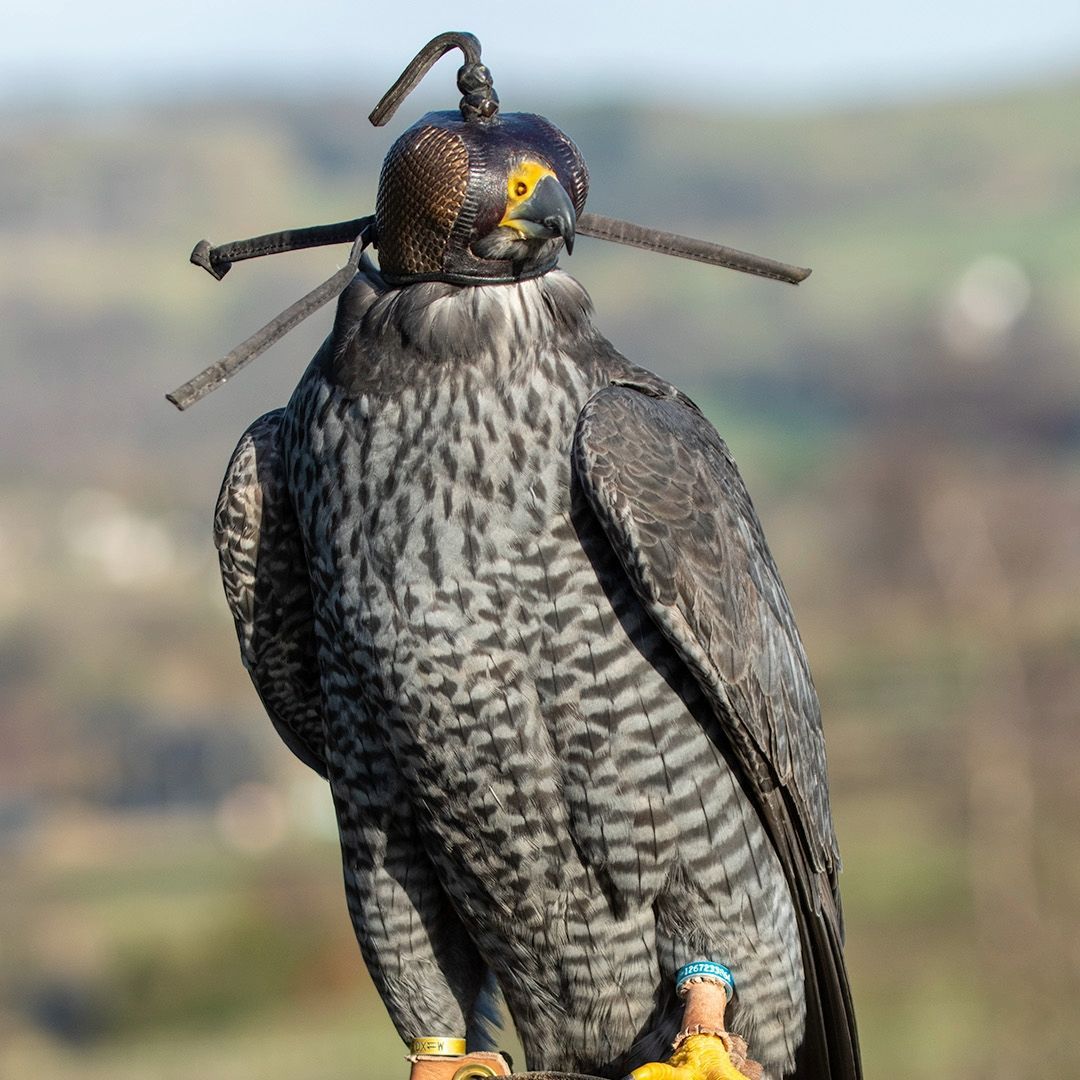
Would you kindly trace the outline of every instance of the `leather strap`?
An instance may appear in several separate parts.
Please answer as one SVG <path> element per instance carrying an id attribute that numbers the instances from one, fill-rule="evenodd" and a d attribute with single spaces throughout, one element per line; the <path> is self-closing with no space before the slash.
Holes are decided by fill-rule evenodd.
<path id="1" fill-rule="evenodd" d="M 576 229 L 579 234 L 669 255 L 688 259 L 792 284 L 798 284 L 810 275 L 811 269 L 795 266 L 721 245 L 681 235 L 648 228 L 626 221 L 589 213 L 583 213 L 578 216 Z"/>
<path id="2" fill-rule="evenodd" d="M 205 239 L 199 241 L 191 253 L 190 262 L 201 267 L 218 280 L 223 278 L 234 262 L 313 247 L 350 243 L 366 230 L 369 235 L 369 243 L 373 242 L 373 215 L 343 222 L 282 231 L 237 241 L 214 247 Z"/>
<path id="3" fill-rule="evenodd" d="M 711 242 L 645 227 L 624 220 L 583 212 L 576 218 L 578 234 L 789 283 L 798 284 L 811 274 L 811 270 Z M 362 229 L 369 229 L 369 243 L 377 243 L 373 230 L 373 216 L 346 221 L 273 233 L 214 247 L 206 240 L 199 241 L 192 253 L 191 262 L 205 269 L 220 281 L 233 262 L 299 249 L 340 244 L 353 241 Z M 457 279 L 434 273 L 400 280 L 450 280 L 454 283 L 475 284 L 515 280 L 507 276 L 493 276 L 489 279 Z M 536 273 L 546 272 L 551 266 L 545 266 Z"/>
<path id="4" fill-rule="evenodd" d="M 316 310 L 341 294 L 355 277 L 364 248 L 369 241 L 366 227 L 355 240 L 347 263 L 331 277 L 285 310 L 220 360 L 209 366 L 192 379 L 165 396 L 169 401 L 182 411 L 225 383 L 230 378 Z"/>
<path id="5" fill-rule="evenodd" d="M 447 32 L 432 39 L 417 54 L 369 115 L 370 122 L 377 127 L 386 124 L 406 97 L 414 90 L 430 69 L 443 55 L 455 48 L 462 50 L 465 62 L 458 74 L 458 89 L 463 95 L 460 105 L 461 116 L 466 120 L 481 121 L 489 119 L 498 112 L 499 99 L 494 89 L 490 72 L 481 61 L 481 47 L 477 38 L 468 32 Z"/>

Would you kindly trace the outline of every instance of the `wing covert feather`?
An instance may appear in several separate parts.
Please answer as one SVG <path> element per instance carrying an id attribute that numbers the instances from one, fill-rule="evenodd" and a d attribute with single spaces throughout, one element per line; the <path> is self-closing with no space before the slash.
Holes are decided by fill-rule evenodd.
<path id="1" fill-rule="evenodd" d="M 236 627 L 243 662 L 280 737 L 298 758 L 321 775 L 326 776 L 321 696 L 310 590 L 302 544 L 286 486 L 280 434 L 283 410 L 278 409 L 257 419 L 242 436 L 228 465 L 214 514 L 214 532 L 225 593 Z"/>

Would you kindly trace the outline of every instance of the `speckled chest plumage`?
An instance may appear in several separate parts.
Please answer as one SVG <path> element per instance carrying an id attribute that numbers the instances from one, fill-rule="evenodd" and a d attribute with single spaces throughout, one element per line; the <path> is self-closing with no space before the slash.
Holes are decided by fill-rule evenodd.
<path id="1" fill-rule="evenodd" d="M 609 347 L 572 350 L 585 324 L 553 331 L 551 291 L 561 278 L 473 290 L 473 333 L 447 334 L 465 348 L 424 350 L 401 346 L 408 324 L 401 313 L 380 312 L 377 291 L 358 288 L 349 333 L 340 328 L 295 393 L 286 422 L 289 476 L 311 575 L 326 711 L 328 763 L 357 894 L 365 896 L 364 920 L 380 915 L 376 889 L 364 880 L 376 835 L 368 823 L 391 815 L 407 818 L 472 941 L 502 984 L 533 1065 L 617 1071 L 631 1052 L 661 1052 L 679 1016 L 668 987 L 675 967 L 698 955 L 723 955 L 747 974 L 739 1021 L 767 1061 L 789 1058 L 801 1025 L 801 978 L 790 898 L 760 823 L 719 748 L 697 688 L 637 601 L 573 484 L 570 450 L 578 414 L 593 392 L 632 369 Z M 706 809 L 705 828 L 688 832 L 677 823 Z M 447 320 L 463 318 L 461 296 L 447 297 Z"/>

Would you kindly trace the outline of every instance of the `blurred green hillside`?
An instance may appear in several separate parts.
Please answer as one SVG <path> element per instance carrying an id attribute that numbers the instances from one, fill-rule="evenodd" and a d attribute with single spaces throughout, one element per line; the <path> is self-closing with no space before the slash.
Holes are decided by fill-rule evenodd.
<path id="1" fill-rule="evenodd" d="M 563 265 L 591 289 L 600 326 L 626 354 L 685 386 L 707 410 L 739 459 L 789 588 L 823 700 L 844 875 L 850 960 L 869 1076 L 900 1078 L 931 1070 L 962 1078 L 999 1074 L 990 1064 L 1004 1052 L 1034 1078 L 1080 1075 L 1075 1010 L 1080 984 L 1080 709 L 1080 80 L 996 97 L 817 114 L 715 115 L 529 101 L 576 138 L 593 172 L 589 208 L 815 267 L 798 290 L 583 239 Z M 220 285 L 185 262 L 190 246 L 368 213 L 389 134 L 364 120 L 370 101 L 235 101 L 102 110 L 45 107 L 0 113 L 0 361 L 5 397 L 0 449 L 0 710 L 6 750 L 0 759 L 0 1077 L 306 1079 L 399 1074 L 401 1049 L 367 980 L 347 922 L 329 797 L 278 742 L 243 674 L 217 579 L 208 521 L 223 467 L 246 423 L 283 402 L 331 322 L 324 310 L 189 414 L 177 415 L 162 397 L 342 264 L 344 248 L 298 253 L 238 266 Z"/>

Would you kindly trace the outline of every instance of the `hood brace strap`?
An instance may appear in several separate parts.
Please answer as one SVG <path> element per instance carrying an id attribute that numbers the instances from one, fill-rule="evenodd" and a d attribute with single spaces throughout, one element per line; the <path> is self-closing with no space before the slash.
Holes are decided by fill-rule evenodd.
<path id="1" fill-rule="evenodd" d="M 343 224 L 360 227 L 349 236 L 353 244 L 346 264 L 327 280 L 290 306 L 225 356 L 167 395 L 167 399 L 182 411 L 216 389 L 310 315 L 343 292 L 356 275 L 364 248 L 370 243 L 375 218 L 370 217 Z M 205 268 L 219 281 L 228 270 L 232 262 L 273 253 L 343 241 L 311 238 L 322 230 L 337 226 L 329 226 L 266 235 L 212 249 L 207 241 L 201 241 L 192 253 L 190 261 Z M 224 257 L 214 257 L 224 251 Z"/>
<path id="2" fill-rule="evenodd" d="M 315 311 L 341 294 L 355 277 L 364 247 L 376 241 L 373 215 L 343 222 L 271 233 L 214 247 L 205 239 L 197 243 L 189 259 L 220 281 L 235 262 L 300 249 L 348 243 L 353 244 L 347 263 L 330 278 L 289 307 L 221 359 L 165 397 L 182 411 L 220 386 Z M 584 212 L 577 217 L 576 233 L 796 285 L 810 275 L 810 269 L 794 266 L 718 244 L 640 226 L 630 222 Z"/>

